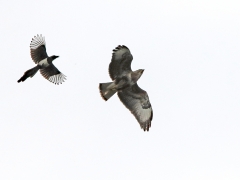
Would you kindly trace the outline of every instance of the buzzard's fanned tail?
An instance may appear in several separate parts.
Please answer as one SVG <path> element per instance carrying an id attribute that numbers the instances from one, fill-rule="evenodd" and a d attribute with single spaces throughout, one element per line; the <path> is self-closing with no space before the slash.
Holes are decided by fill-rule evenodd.
<path id="1" fill-rule="evenodd" d="M 33 68 L 26 71 L 22 77 L 17 81 L 18 83 L 23 82 L 29 77 L 33 77 L 37 72 L 40 68 L 41 67 L 37 66 Z"/>
<path id="2" fill-rule="evenodd" d="M 117 90 L 108 89 L 108 87 L 114 82 L 111 82 L 107 83 L 100 83 L 99 86 L 100 93 L 103 99 L 106 101 L 114 95 L 117 91 Z"/>

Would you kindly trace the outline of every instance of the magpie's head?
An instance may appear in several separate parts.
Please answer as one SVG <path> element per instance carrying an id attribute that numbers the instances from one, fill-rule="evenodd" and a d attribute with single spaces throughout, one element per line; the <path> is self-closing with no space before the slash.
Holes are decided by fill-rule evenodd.
<path id="1" fill-rule="evenodd" d="M 50 57 L 53 59 L 51 60 L 54 60 L 60 56 L 56 56 L 54 55 Z"/>

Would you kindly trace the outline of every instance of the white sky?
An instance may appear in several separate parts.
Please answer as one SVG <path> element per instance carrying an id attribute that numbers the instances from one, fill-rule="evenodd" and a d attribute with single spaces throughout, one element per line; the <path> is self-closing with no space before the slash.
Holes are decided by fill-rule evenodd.
<path id="1" fill-rule="evenodd" d="M 1 89 L 0 100 L 0 180 L 7 180 L 114 180 L 150 179 L 155 180 L 240 180 L 240 175 L 240 25 L 240 0 L 191 0 L 121 1 L 106 0 L 100 1 L 55 1 L 51 0 L 31 1 L 9 1 L 1 1 L 0 10 Z M 133 70 L 143 68 L 145 71 L 138 84 L 148 92 L 154 113 L 152 126 L 149 132 L 143 132 L 132 114 L 125 108 L 116 95 L 106 102 L 101 99 L 98 89 L 98 82 L 109 82 L 108 68 L 113 50 L 118 45 L 129 46 L 134 58 L 132 65 Z M 16 83 L 24 72 L 34 66 L 29 47 L 32 36 L 42 33 L 46 39 L 48 55 L 57 55 L 61 56 L 53 64 L 68 77 L 64 84 L 57 86 L 44 79 L 39 73 L 22 83 Z"/>

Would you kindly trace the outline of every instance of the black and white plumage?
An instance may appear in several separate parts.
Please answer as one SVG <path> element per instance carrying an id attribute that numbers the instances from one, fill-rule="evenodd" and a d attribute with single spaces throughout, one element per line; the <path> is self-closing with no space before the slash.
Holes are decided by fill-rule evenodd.
<path id="1" fill-rule="evenodd" d="M 111 62 L 109 65 L 109 74 L 113 82 L 103 83 L 99 84 L 100 93 L 103 99 L 106 101 L 110 98 L 118 91 L 118 96 L 124 105 L 128 108 L 138 121 L 141 127 L 144 131 L 148 131 L 151 126 L 151 122 L 153 117 L 153 113 L 152 109 L 147 92 L 140 88 L 137 84 L 138 79 L 140 78 L 144 70 L 140 69 L 136 71 L 131 71 L 131 64 L 133 57 L 129 49 L 125 46 L 119 46 L 114 49 Z"/>
<path id="2" fill-rule="evenodd" d="M 52 61 L 59 57 L 54 55 L 49 57 L 47 54 L 46 50 L 46 46 L 45 39 L 42 35 L 37 35 L 36 37 L 35 35 L 30 44 L 30 52 L 32 60 L 38 65 L 31 69 L 30 69 L 24 73 L 24 75 L 18 80 L 18 84 L 20 82 L 24 82 L 28 77 L 32 77 L 36 74 L 39 69 L 42 76 L 51 82 L 55 84 L 60 84 L 66 80 L 66 76 L 59 71 L 53 64 Z"/>

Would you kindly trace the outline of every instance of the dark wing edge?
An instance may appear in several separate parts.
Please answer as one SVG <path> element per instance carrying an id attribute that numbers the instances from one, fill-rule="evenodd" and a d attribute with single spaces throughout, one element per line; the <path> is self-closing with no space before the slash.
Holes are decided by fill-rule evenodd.
<path id="1" fill-rule="evenodd" d="M 125 71 L 132 71 L 131 68 L 131 63 L 133 59 L 133 57 L 130 51 L 127 46 L 121 45 L 123 46 L 120 45 L 113 49 L 111 64 L 110 62 L 109 67 L 109 74 L 112 80 L 113 80 L 117 79 L 115 78 L 122 75 L 121 74 Z"/>
<path id="2" fill-rule="evenodd" d="M 40 72 L 44 78 L 57 85 L 61 84 L 66 80 L 66 76 L 62 73 L 52 64 L 47 67 L 43 69 L 40 69 Z"/>
<path id="3" fill-rule="evenodd" d="M 135 117 L 139 123 L 141 127 L 144 131 L 149 131 L 150 126 L 151 128 L 151 123 L 153 116 L 153 111 L 148 97 L 147 92 L 143 90 L 136 84 L 135 85 L 127 89 L 118 92 L 118 95 L 120 99 L 125 106 L 125 107 L 129 109 L 130 111 Z"/>
<path id="4" fill-rule="evenodd" d="M 30 44 L 30 51 L 31 57 L 36 64 L 40 62 L 42 60 L 48 57 L 46 50 L 46 45 L 45 38 L 41 35 L 37 35 L 36 37 L 35 35 L 33 39 L 32 37 L 32 40 Z"/>

